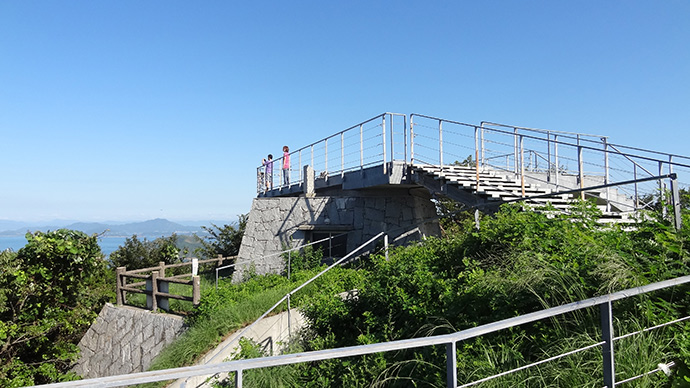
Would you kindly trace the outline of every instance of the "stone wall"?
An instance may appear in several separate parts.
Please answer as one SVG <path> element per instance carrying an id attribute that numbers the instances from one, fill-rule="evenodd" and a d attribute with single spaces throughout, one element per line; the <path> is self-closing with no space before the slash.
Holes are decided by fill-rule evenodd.
<path id="1" fill-rule="evenodd" d="M 73 370 L 84 378 L 94 378 L 145 371 L 164 346 L 172 342 L 185 328 L 181 317 L 165 314 L 156 314 L 149 311 L 131 307 L 116 307 L 111 304 L 107 303 L 80 342 L 81 356 L 79 361 Z"/>
<path id="2" fill-rule="evenodd" d="M 423 221 L 435 217 L 435 207 L 426 189 L 398 187 L 389 187 L 382 189 L 374 189 L 350 191 L 335 190 L 332 195 L 322 194 L 312 197 L 267 197 L 254 199 L 241 245 L 234 280 L 239 281 L 252 267 L 257 274 L 278 273 L 284 269 L 283 257 L 276 254 L 288 247 L 295 247 L 306 242 L 311 227 L 322 231 L 329 230 L 347 232 L 347 251 L 354 249 L 382 231 L 387 231 L 391 243 L 401 243 L 431 235 L 438 235 L 440 231 L 437 221 L 421 224 L 410 232 L 409 229 Z"/>

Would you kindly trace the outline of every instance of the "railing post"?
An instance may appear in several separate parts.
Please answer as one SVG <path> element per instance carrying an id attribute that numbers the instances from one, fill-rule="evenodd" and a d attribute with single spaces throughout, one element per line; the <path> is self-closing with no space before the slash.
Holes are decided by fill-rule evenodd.
<path id="1" fill-rule="evenodd" d="M 288 263 L 287 270 L 288 270 L 287 277 L 289 281 L 291 277 L 291 250 L 292 249 L 288 250 Z"/>
<path id="2" fill-rule="evenodd" d="M 166 276 L 165 263 L 164 261 L 159 261 L 159 277 L 163 278 Z"/>
<path id="3" fill-rule="evenodd" d="M 309 164 L 313 167 L 315 167 L 314 162 L 314 146 L 313 143 L 310 147 L 311 155 L 311 164 Z"/>
<path id="4" fill-rule="evenodd" d="M 289 338 L 288 341 L 290 340 L 291 334 L 291 311 L 290 313 L 291 305 L 291 295 L 289 292 L 287 295 L 287 311 L 288 337 Z"/>
<path id="5" fill-rule="evenodd" d="M 390 127 L 390 153 L 389 158 L 390 156 L 390 160 L 392 163 L 395 159 L 394 148 L 394 128 L 393 115 L 391 114 L 389 115 L 390 121 L 389 125 Z"/>
<path id="6" fill-rule="evenodd" d="M 485 130 L 483 126 L 484 123 L 482 123 L 481 126 L 481 166 L 484 167 L 486 163 L 485 162 L 485 139 L 484 134 L 485 136 Z"/>
<path id="7" fill-rule="evenodd" d="M 518 164 L 519 160 L 518 135 L 518 129 L 514 127 L 514 172 L 516 176 L 517 177 L 519 173 L 519 168 Z"/>
<path id="8" fill-rule="evenodd" d="M 663 218 L 666 219 L 667 215 L 666 201 L 664 200 L 665 194 L 664 186 L 662 177 L 658 180 L 659 190 L 659 203 L 661 207 L 662 215 Z M 659 168 L 659 175 L 660 177 L 663 173 L 663 162 L 659 160 L 658 164 Z"/>
<path id="9" fill-rule="evenodd" d="M 602 340 L 604 342 L 602 345 L 604 386 L 611 388 L 615 388 L 615 366 L 613 342 L 614 335 L 612 313 L 612 306 L 610 301 L 609 301 L 600 305 L 601 320 Z"/>
<path id="10" fill-rule="evenodd" d="M 604 180 L 604 184 L 609 184 L 609 164 L 608 145 L 607 138 L 603 137 L 602 139 L 604 147 L 604 165 L 605 171 Z M 610 188 L 606 186 L 606 212 L 611 212 L 610 197 Z"/>
<path id="11" fill-rule="evenodd" d="M 389 259 L 389 239 L 388 234 L 384 234 L 384 244 L 385 258 L 387 262 Z"/>
<path id="12" fill-rule="evenodd" d="M 242 388 L 242 370 L 240 370 L 238 369 L 235 374 L 235 388 Z"/>
<path id="13" fill-rule="evenodd" d="M 324 171 L 326 171 L 325 178 L 327 181 L 329 173 L 328 172 L 328 138 L 326 138 L 324 142 L 325 144 L 325 164 Z"/>
<path id="14" fill-rule="evenodd" d="M 364 160 L 363 151 L 364 147 L 363 146 L 363 125 L 361 124 L 359 125 L 360 143 L 360 170 L 363 171 L 363 158 Z"/>
<path id="15" fill-rule="evenodd" d="M 147 279 L 146 284 L 146 289 L 152 294 L 148 295 L 147 293 L 147 307 L 151 309 L 154 313 L 158 308 L 158 279 L 159 271 L 152 271 L 151 276 Z"/>
<path id="16" fill-rule="evenodd" d="M 675 174 L 671 173 L 670 181 L 671 191 L 671 198 L 674 215 L 674 218 L 676 230 L 680 230 L 682 226 L 681 209 L 680 196 L 679 191 L 678 184 L 676 180 L 677 178 Z"/>
<path id="17" fill-rule="evenodd" d="M 124 304 L 125 300 L 124 294 L 125 292 L 122 288 L 124 284 L 123 283 L 122 274 L 126 271 L 126 267 L 117 267 L 116 270 L 116 292 L 117 290 L 116 297 L 116 302 L 118 306 L 122 306 Z"/>
<path id="18" fill-rule="evenodd" d="M 382 150 L 383 156 L 382 154 L 383 164 L 383 173 L 385 174 L 387 173 L 386 158 L 387 160 L 386 147 L 386 122 L 385 113 L 382 117 Z"/>
<path id="19" fill-rule="evenodd" d="M 345 171 L 344 162 L 344 134 L 345 133 L 341 132 L 340 141 L 341 139 L 341 177 L 344 177 L 344 169 Z"/>
<path id="20" fill-rule="evenodd" d="M 581 145 L 580 144 L 580 136 L 578 133 L 577 137 L 578 159 L 578 169 L 579 183 L 580 189 L 584 189 L 584 180 L 583 161 L 582 152 L 583 154 L 583 149 Z M 580 196 L 581 200 L 585 200 L 585 195 L 584 190 L 580 190 Z"/>
<path id="21" fill-rule="evenodd" d="M 525 190 L 525 184 L 524 163 L 524 147 L 523 136 L 521 135 L 519 136 L 520 158 L 520 169 L 521 187 L 522 195 L 523 199 L 526 195 Z"/>
<path id="22" fill-rule="evenodd" d="M 300 182 L 303 182 L 304 178 L 303 176 L 302 161 L 302 150 L 301 148 L 298 152 L 299 172 L 299 178 Z"/>
<path id="23" fill-rule="evenodd" d="M 447 360 L 446 364 L 447 374 L 447 388 L 457 388 L 458 384 L 457 377 L 457 362 L 456 341 L 446 344 L 446 354 Z"/>
<path id="24" fill-rule="evenodd" d="M 555 178 L 556 190 L 560 189 L 559 188 L 559 169 L 560 169 L 558 157 L 558 137 L 555 133 L 554 136 L 554 154 L 555 174 Z"/>
<path id="25" fill-rule="evenodd" d="M 551 181 L 551 171 L 552 167 L 551 158 L 551 146 L 550 133 L 551 132 L 547 131 L 547 166 L 546 179 L 549 184 Z"/>
<path id="26" fill-rule="evenodd" d="M 633 162 L 633 171 L 635 183 L 634 184 L 634 210 L 637 211 L 639 207 L 638 189 L 637 178 L 637 164 Z"/>
<path id="27" fill-rule="evenodd" d="M 442 120 L 439 120 L 439 163 L 441 170 L 442 173 L 443 171 L 443 137 L 442 124 Z"/>
<path id="28" fill-rule="evenodd" d="M 201 297 L 200 288 L 200 277 L 197 275 L 192 277 L 193 293 L 193 304 L 194 306 L 198 306 L 200 302 L 200 295 Z"/>
<path id="29" fill-rule="evenodd" d="M 414 165 L 414 139 L 413 120 L 413 115 L 410 115 L 410 163 Z"/>
<path id="30" fill-rule="evenodd" d="M 475 161 L 476 183 L 476 190 L 479 191 L 479 147 L 478 140 L 479 142 L 478 135 L 478 127 L 474 127 L 475 149 L 475 156 L 474 154 Z"/>

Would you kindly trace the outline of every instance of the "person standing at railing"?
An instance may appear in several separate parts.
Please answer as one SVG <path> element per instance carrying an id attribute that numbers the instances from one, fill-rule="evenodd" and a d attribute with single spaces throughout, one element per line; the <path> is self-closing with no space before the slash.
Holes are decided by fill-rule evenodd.
<path id="1" fill-rule="evenodd" d="M 283 168 L 282 166 L 283 174 L 283 184 L 286 186 L 290 185 L 289 184 L 289 180 L 290 162 L 289 147 L 284 145 L 283 150 Z"/>
<path id="2" fill-rule="evenodd" d="M 265 169 L 265 173 L 264 175 L 266 191 L 271 190 L 272 188 L 272 182 L 273 160 L 273 156 L 272 154 L 268 154 L 268 159 L 263 159 L 262 161 L 262 165 L 263 165 Z"/>

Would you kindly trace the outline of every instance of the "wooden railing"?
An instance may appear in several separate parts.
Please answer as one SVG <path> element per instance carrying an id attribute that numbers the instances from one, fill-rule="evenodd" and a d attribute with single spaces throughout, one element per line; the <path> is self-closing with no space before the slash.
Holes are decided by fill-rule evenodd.
<path id="1" fill-rule="evenodd" d="M 147 300 L 146 307 L 155 312 L 158 308 L 169 312 L 169 299 L 191 301 L 195 306 L 199 304 L 201 295 L 200 284 L 200 278 L 198 274 L 198 265 L 214 263 L 216 267 L 221 265 L 226 260 L 233 260 L 237 257 L 222 257 L 220 254 L 217 258 L 205 260 L 192 259 L 188 262 L 173 264 L 165 264 L 165 262 L 159 262 L 159 266 L 132 270 L 128 270 L 124 267 L 116 267 L 117 283 L 116 296 L 117 306 L 127 305 L 127 293 L 134 293 L 145 294 Z M 177 295 L 169 292 L 170 283 L 192 286 L 192 296 Z M 166 270 L 180 267 L 190 267 L 190 272 L 166 277 Z M 139 281 L 128 283 L 128 279 L 138 279 Z"/>

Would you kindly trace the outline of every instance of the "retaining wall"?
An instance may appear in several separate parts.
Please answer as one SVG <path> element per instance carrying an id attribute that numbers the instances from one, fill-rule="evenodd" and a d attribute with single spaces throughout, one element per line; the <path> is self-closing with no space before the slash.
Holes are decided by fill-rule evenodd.
<path id="1" fill-rule="evenodd" d="M 182 318 L 174 315 L 153 313 L 147 310 L 130 307 L 117 307 L 107 303 L 80 342 L 81 356 L 73 371 L 85 378 L 94 378 L 145 371 L 164 346 L 170 343 L 185 330 Z"/>
<path id="2" fill-rule="evenodd" d="M 310 228 L 321 231 L 332 230 L 336 233 L 347 233 L 347 248 L 348 252 L 365 242 L 382 231 L 388 232 L 391 243 L 398 244 L 432 235 L 438 235 L 440 231 L 437 220 L 419 226 L 410 233 L 406 233 L 406 229 L 424 220 L 435 217 L 436 211 L 428 190 L 417 188 L 388 186 L 384 189 L 375 189 L 344 191 L 338 190 L 331 195 L 288 197 L 262 197 L 254 199 L 241 245 L 233 280 L 240 281 L 250 269 L 258 274 L 279 273 L 284 270 L 284 259 L 276 254 L 288 247 L 295 247 L 308 242 Z"/>

